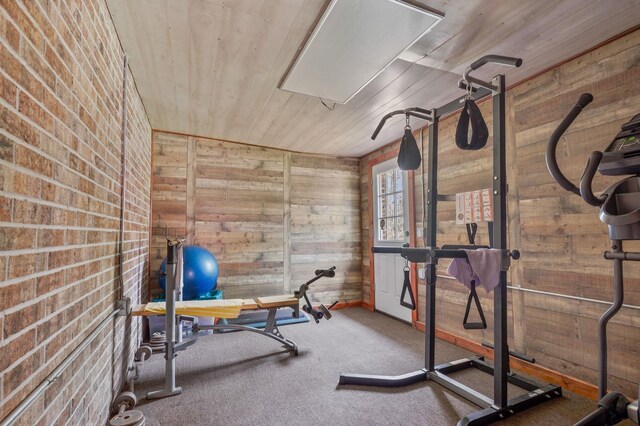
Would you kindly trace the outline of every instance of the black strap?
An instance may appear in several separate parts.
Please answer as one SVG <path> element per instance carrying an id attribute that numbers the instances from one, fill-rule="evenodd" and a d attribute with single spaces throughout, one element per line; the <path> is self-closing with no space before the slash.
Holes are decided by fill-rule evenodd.
<path id="1" fill-rule="evenodd" d="M 471 287 L 466 306 L 463 322 L 463 327 L 466 329 L 486 329 L 487 327 L 485 316 L 477 293 L 475 280 L 471 280 Z M 478 227 L 476 223 L 467 223 L 466 225 L 468 238 L 470 245 L 475 245 L 475 238 Z M 472 300 L 473 300 L 480 317 L 480 322 L 469 322 L 468 319 Z M 491 236 L 491 228 L 489 233 Z"/>
<path id="2" fill-rule="evenodd" d="M 463 320 L 463 327 L 466 329 L 486 329 L 487 325 L 485 317 L 477 294 L 476 289 L 475 281 L 472 281 L 469 296 L 467 301 L 466 308 Z M 472 299 L 474 301 L 480 317 L 480 322 L 468 322 Z"/>
<path id="3" fill-rule="evenodd" d="M 414 310 L 416 309 L 416 305 L 414 296 L 413 291 L 411 287 L 410 276 L 410 272 L 409 268 L 404 268 L 404 280 L 400 298 L 400 304 L 404 307 Z M 407 292 L 409 294 L 410 302 L 405 302 L 405 296 Z"/>
<path id="4" fill-rule="evenodd" d="M 486 144 L 489 134 L 487 126 L 478 107 L 473 99 L 466 99 L 457 125 L 456 134 L 456 144 L 460 149 L 467 150 L 477 150 L 483 148 Z M 471 140 L 469 140 L 469 123 L 471 123 Z"/>
<path id="5" fill-rule="evenodd" d="M 397 160 L 398 167 L 402 170 L 414 170 L 418 169 L 421 163 L 421 154 L 410 127 L 405 128 L 405 133 L 401 143 Z"/>
<path id="6" fill-rule="evenodd" d="M 466 225 L 469 244 L 471 245 L 475 245 L 475 238 L 477 231 L 477 223 L 467 223 Z"/>

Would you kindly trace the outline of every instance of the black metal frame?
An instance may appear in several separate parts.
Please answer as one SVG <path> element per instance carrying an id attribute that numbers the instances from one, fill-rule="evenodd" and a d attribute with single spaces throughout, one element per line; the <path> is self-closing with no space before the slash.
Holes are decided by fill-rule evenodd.
<path id="1" fill-rule="evenodd" d="M 339 384 L 390 387 L 403 386 L 427 380 L 432 380 L 481 407 L 480 411 L 471 413 L 459 421 L 458 425 L 483 425 L 498 421 L 531 407 L 562 395 L 561 387 L 551 385 L 543 386 L 511 373 L 509 367 L 509 351 L 507 343 L 507 272 L 511 259 L 519 258 L 518 250 L 510 251 L 507 247 L 507 219 L 506 208 L 507 200 L 505 114 L 505 75 L 498 75 L 489 83 L 469 76 L 470 72 L 488 63 L 496 63 L 514 66 L 520 66 L 521 59 L 490 55 L 473 63 L 466 71 L 459 87 L 474 93 L 476 100 L 492 94 L 493 102 L 493 188 L 494 222 L 492 233 L 493 247 L 502 251 L 502 261 L 499 286 L 494 289 L 494 367 L 486 363 L 482 357 L 467 358 L 435 366 L 436 312 L 436 267 L 439 259 L 467 257 L 462 249 L 437 248 L 437 200 L 452 200 L 456 197 L 438 194 L 437 181 L 438 159 L 438 127 L 440 118 L 461 108 L 467 96 L 463 96 L 439 108 L 431 110 L 429 115 L 420 110 L 425 117 L 430 116 L 428 164 L 427 223 L 426 248 L 398 248 L 372 247 L 372 253 L 397 253 L 411 262 L 424 263 L 427 283 L 426 298 L 425 368 L 400 376 L 380 376 L 356 374 L 341 374 Z M 486 396 L 447 375 L 471 367 L 494 375 L 493 398 Z M 508 400 L 507 383 L 511 383 L 529 391 L 521 396 Z M 375 132 L 374 137 L 389 116 L 385 116 Z M 480 86 L 471 88 L 467 85 Z"/>
<path id="2" fill-rule="evenodd" d="M 624 261 L 640 261 L 640 253 L 623 251 L 623 242 L 629 240 L 640 240 L 640 221 L 637 216 L 638 204 L 626 205 L 623 201 L 630 195 L 637 195 L 638 191 L 634 184 L 640 176 L 634 154 L 638 150 L 612 153 L 611 148 L 621 136 L 625 137 L 629 135 L 624 133 L 636 126 L 638 114 L 631 121 L 622 125 L 622 130 L 604 152 L 596 151 L 592 152 L 580 180 L 579 188 L 566 178 L 558 166 L 556 155 L 557 146 L 562 136 L 584 108 L 594 100 L 590 93 L 583 93 L 569 113 L 561 122 L 553 133 L 548 143 L 545 157 L 548 169 L 554 179 L 562 188 L 579 196 L 589 205 L 600 207 L 600 220 L 607 224 L 611 250 L 604 253 L 604 258 L 613 261 L 613 278 L 614 302 L 601 316 L 598 323 L 598 372 L 598 409 L 576 423 L 575 426 L 590 426 L 613 425 L 627 419 L 640 425 L 640 408 L 637 400 L 631 401 L 617 391 L 608 392 L 607 382 L 608 378 L 607 362 L 608 356 L 607 328 L 609 322 L 622 308 L 624 301 L 624 280 L 623 271 Z M 611 175 L 615 176 L 630 175 L 605 189 L 599 197 L 595 196 L 592 189 L 593 180 L 597 171 L 604 175 Z"/>

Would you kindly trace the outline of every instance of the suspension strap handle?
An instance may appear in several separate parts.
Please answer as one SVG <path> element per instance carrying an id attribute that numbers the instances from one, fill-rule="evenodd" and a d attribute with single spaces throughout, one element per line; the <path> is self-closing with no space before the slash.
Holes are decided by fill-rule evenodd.
<path id="1" fill-rule="evenodd" d="M 464 316 L 463 321 L 463 327 L 466 329 L 486 329 L 487 325 L 483 310 L 477 293 L 476 288 L 475 280 L 473 280 L 471 285 L 471 289 L 468 298 L 467 302 Z M 472 300 L 473 300 L 476 306 L 478 313 L 480 317 L 480 322 L 468 322 L 468 319 L 470 311 Z"/>
<path id="2" fill-rule="evenodd" d="M 403 270 L 404 274 L 404 280 L 400 298 L 400 303 L 402 306 L 412 310 L 416 310 L 416 304 L 414 294 L 411 286 L 410 275 L 410 269 L 408 265 L 408 260 L 405 259 L 405 266 Z M 409 296 L 409 302 L 406 302 L 405 299 L 407 292 Z"/>

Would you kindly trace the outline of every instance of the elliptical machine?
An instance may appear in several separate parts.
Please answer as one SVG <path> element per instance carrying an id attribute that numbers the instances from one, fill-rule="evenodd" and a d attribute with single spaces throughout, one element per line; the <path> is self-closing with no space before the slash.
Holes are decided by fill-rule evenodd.
<path id="1" fill-rule="evenodd" d="M 599 378 L 598 382 L 599 396 L 598 409 L 580 421 L 576 425 L 584 426 L 599 425 L 613 425 L 625 419 L 629 419 L 640 425 L 640 414 L 638 400 L 631 402 L 619 392 L 607 392 L 607 324 L 622 307 L 624 298 L 623 275 L 623 261 L 640 261 L 640 252 L 624 252 L 622 244 L 623 240 L 640 240 L 640 113 L 625 124 L 604 152 L 596 151 L 591 154 L 580 180 L 579 189 L 565 177 L 558 167 L 556 156 L 556 147 L 561 137 L 581 112 L 594 99 L 591 94 L 583 93 L 577 103 L 552 134 L 547 147 L 546 162 L 550 173 L 557 183 L 566 190 L 581 196 L 589 204 L 600 208 L 599 219 L 608 225 L 608 231 L 611 242 L 611 250 L 604 253 L 605 259 L 614 261 L 614 303 L 600 318 L 598 326 L 599 350 Z M 592 182 L 597 170 L 603 175 L 619 176 L 631 175 L 610 186 L 599 196 L 593 195 Z"/>

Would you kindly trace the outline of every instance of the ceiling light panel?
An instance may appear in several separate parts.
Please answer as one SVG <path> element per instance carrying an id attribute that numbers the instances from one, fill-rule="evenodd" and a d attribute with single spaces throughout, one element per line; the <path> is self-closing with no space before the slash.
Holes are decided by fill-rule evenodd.
<path id="1" fill-rule="evenodd" d="M 401 53 L 421 38 L 442 19 L 441 15 L 398 0 L 332 0 L 281 84 L 280 89 L 345 104 L 396 59 Z"/>

